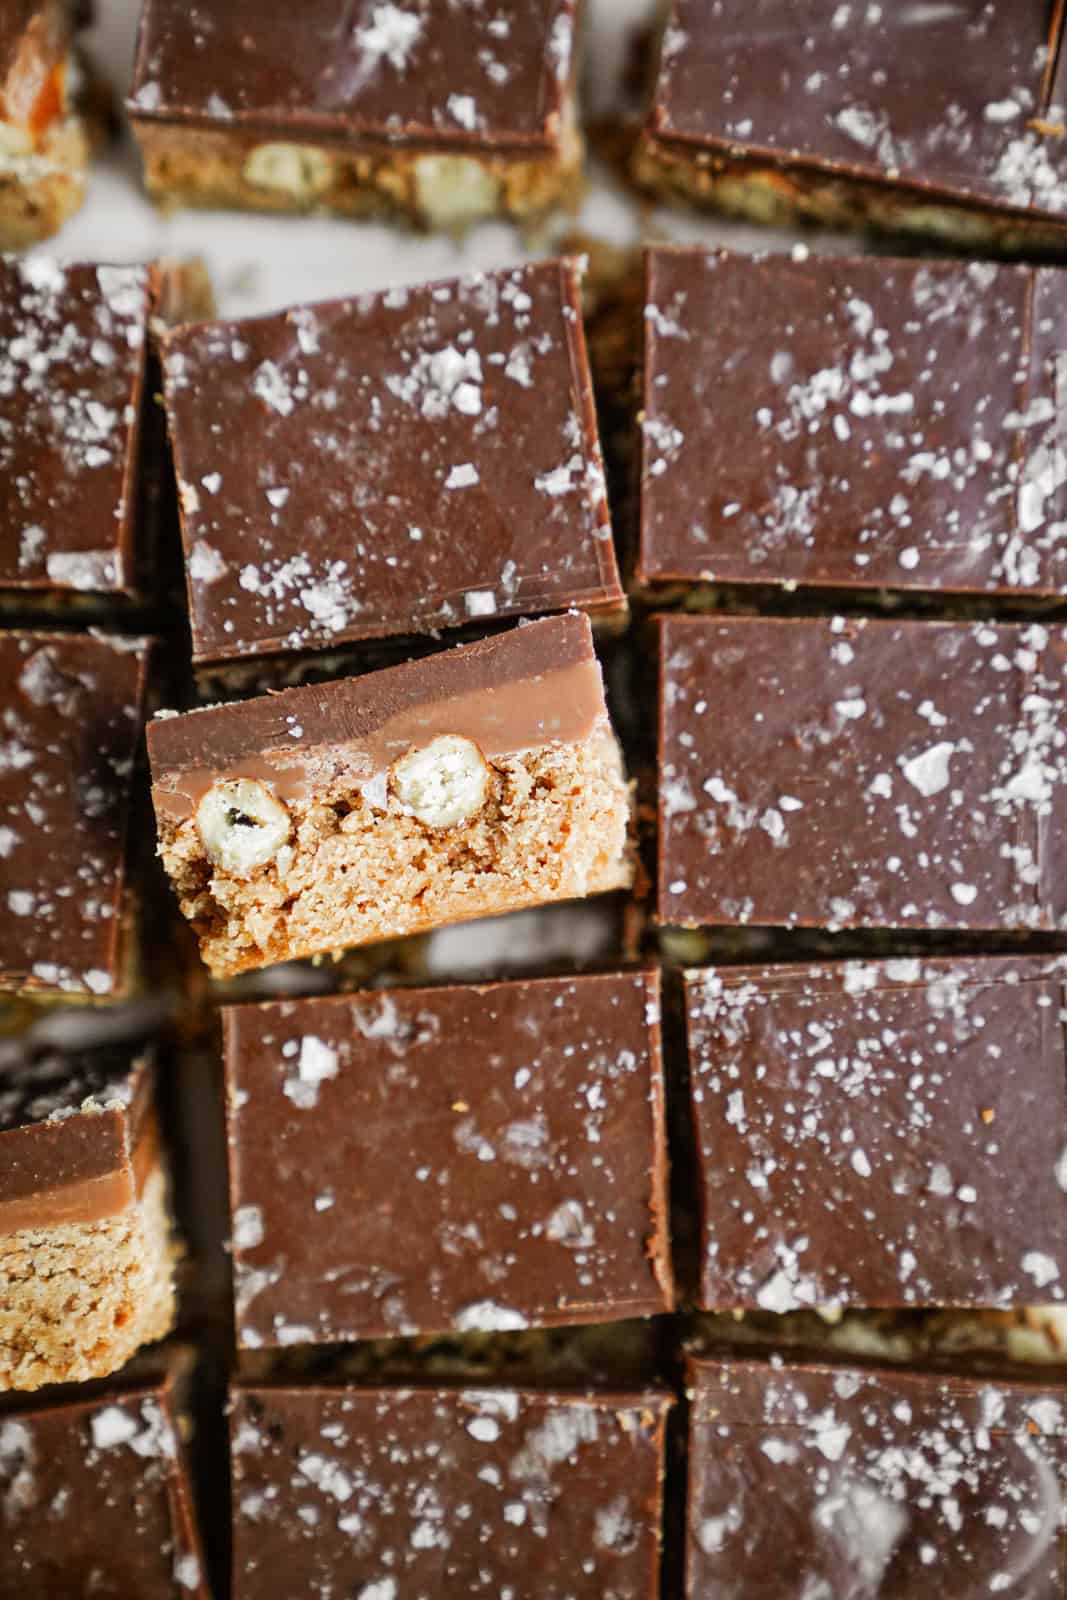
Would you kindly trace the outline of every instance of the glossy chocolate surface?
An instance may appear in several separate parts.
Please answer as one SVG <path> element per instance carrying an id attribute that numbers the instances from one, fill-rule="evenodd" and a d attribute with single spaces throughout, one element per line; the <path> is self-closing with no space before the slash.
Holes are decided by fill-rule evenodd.
<path id="1" fill-rule="evenodd" d="M 509 632 L 370 674 L 154 720 L 147 729 L 155 808 L 160 816 L 184 818 L 213 784 L 226 777 L 252 776 L 267 781 L 283 800 L 304 796 L 344 768 L 367 780 L 384 775 L 399 755 L 440 735 L 461 735 L 474 741 L 487 759 L 556 741 L 576 743 L 587 738 L 606 715 L 601 675 L 587 618 L 568 615 L 514 628 Z"/>
<path id="2" fill-rule="evenodd" d="M 438 1593 L 529 1600 L 568 1596 L 568 1600 L 653 1600 L 657 1594 L 664 1430 L 668 1401 L 661 1395 L 571 1395 L 473 1387 L 463 1390 L 237 1389 L 232 1416 L 235 1520 L 234 1600 L 277 1600 L 278 1595 L 323 1600 L 342 1594 L 373 1600 Z"/>
<path id="3" fill-rule="evenodd" d="M 1067 926 L 1067 775 L 1064 708 L 1067 632 L 1060 628 L 972 623 L 666 618 L 661 623 L 662 682 L 659 913 L 667 923 L 951 929 L 1052 929 Z"/>
<path id="4" fill-rule="evenodd" d="M 577 263 L 553 261 L 406 290 L 398 289 L 237 322 L 208 323 L 177 330 L 164 341 L 165 395 L 180 484 L 195 657 L 203 662 L 314 648 L 347 641 L 427 632 L 483 619 L 581 607 L 605 609 L 621 604 L 579 303 Z"/>
<path id="5" fill-rule="evenodd" d="M 492 144 L 546 148 L 558 141 L 566 91 L 572 77 L 576 0 L 496 0 L 492 6 L 442 4 L 440 0 L 400 0 L 400 4 L 307 0 L 295 7 L 284 0 L 229 0 L 191 13 L 183 0 L 148 0 L 142 19 L 130 106 L 135 117 L 267 130 L 280 139 L 329 137 L 350 142 L 369 137 L 395 145 L 418 143 L 463 148 Z"/>
<path id="6" fill-rule="evenodd" d="M 126 881 L 125 850 L 134 758 L 140 744 L 148 648 L 145 642 L 59 634 L 9 633 L 0 637 L 0 752 L 0 857 L 3 863 L 3 919 L 0 923 L 0 988 L 104 996 L 120 990 L 123 978 L 122 945 Z"/>
<path id="7" fill-rule="evenodd" d="M 622 1319 L 669 1310 L 672 1297 L 667 1218 L 658 974 L 646 972 L 438 989 L 415 989 L 228 1009 L 224 1011 L 238 1339 L 249 1347 L 444 1331 L 495 1330 Z"/>
<path id="8" fill-rule="evenodd" d="M 0 1415 L 0 1594 L 44 1600 L 66 1600 L 87 1595 L 112 1600 L 209 1600 L 192 1515 L 190 1488 L 183 1469 L 171 1400 L 166 1385 L 100 1392 L 93 1398 L 5 1410 Z"/>
<path id="9" fill-rule="evenodd" d="M 133 1202 L 139 1189 L 142 1139 L 154 1140 L 151 1072 L 145 1061 L 131 1061 L 128 1052 L 115 1048 L 70 1057 L 54 1056 L 5 1063 L 0 1074 L 0 1233 L 27 1226 L 89 1221 L 117 1213 Z"/>
<path id="10" fill-rule="evenodd" d="M 675 143 L 815 164 L 833 172 L 903 183 L 1017 212 L 1067 213 L 1067 144 L 1062 133 L 1062 83 L 1053 70 L 1063 31 L 1063 0 L 951 0 L 946 4 L 874 4 L 861 0 L 673 0 L 649 125 L 654 136 Z"/>
<path id="11" fill-rule="evenodd" d="M 1067 1391 L 1060 1385 L 983 1382 L 868 1369 L 700 1359 L 691 1363 L 687 1594 L 694 1600 L 729 1594 L 752 1600 L 810 1600 L 814 1596 L 904 1600 L 934 1594 L 954 1599 L 1002 1592 L 1022 1600 L 1061 1600 L 1067 1568 L 1062 1526 L 1067 1449 Z"/>
<path id="12" fill-rule="evenodd" d="M 803 1306 L 1005 1306 L 1062 1301 L 1067 1293 L 1067 1064 L 1063 962 L 1038 960 L 901 960 L 693 971 L 686 975 L 688 1037 L 702 1227 L 700 1303 L 710 1309 L 748 1307 L 784 1312 Z"/>
<path id="13" fill-rule="evenodd" d="M 46 258 L 21 259 L 0 256 L 0 480 L 0 590 L 110 592 L 133 587 L 135 481 L 146 330 L 153 274 L 147 266 L 62 265 Z"/>
<path id="14" fill-rule="evenodd" d="M 1049 471 L 1061 427 L 1061 338 L 1067 279 L 1061 271 L 971 263 L 775 256 L 748 258 L 698 250 L 654 249 L 647 259 L 641 572 L 645 581 L 695 580 L 1049 594 L 1067 591 L 1067 502 L 1059 474 Z"/>

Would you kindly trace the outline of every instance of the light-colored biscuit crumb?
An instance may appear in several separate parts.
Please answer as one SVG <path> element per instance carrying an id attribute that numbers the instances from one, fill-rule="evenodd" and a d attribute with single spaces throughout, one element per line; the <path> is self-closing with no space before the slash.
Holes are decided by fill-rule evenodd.
<path id="1" fill-rule="evenodd" d="M 576 898 L 628 885 L 633 874 L 627 841 L 631 803 L 617 740 L 605 722 L 584 743 L 551 745 L 497 759 L 490 765 L 486 799 L 479 811 L 451 826 L 434 828 L 385 787 L 371 795 L 344 774 L 312 799 L 290 805 L 291 837 L 272 862 L 242 878 L 208 858 L 195 817 L 162 825 L 160 852 L 185 914 L 199 935 L 202 956 L 215 976 L 226 977 L 261 966 L 552 901 Z"/>
<path id="2" fill-rule="evenodd" d="M 173 1325 L 175 1305 L 173 1277 L 174 1254 L 163 1170 L 157 1168 L 147 1179 L 141 1198 L 119 1215 L 96 1222 L 23 1229 L 0 1237 L 0 1389 L 32 1390 L 50 1383 L 81 1382 L 117 1371 L 142 1345 L 163 1337 Z"/>
<path id="3" fill-rule="evenodd" d="M 86 124 L 78 116 L 68 116 L 50 128 L 37 151 L 23 154 L 0 149 L 0 249 L 11 250 L 25 248 L 58 232 L 65 221 L 80 208 L 85 198 L 86 179 L 92 143 Z"/>
<path id="4" fill-rule="evenodd" d="M 402 216 L 419 228 L 460 232 L 482 217 L 504 215 L 532 223 L 559 208 L 574 210 L 581 199 L 583 147 L 580 135 L 567 127 L 560 151 L 524 158 L 511 155 L 462 156 L 412 151 L 373 154 L 305 143 L 253 142 L 230 131 L 172 128 L 142 122 L 136 131 L 144 155 L 146 185 L 152 198 L 165 210 L 180 206 L 230 207 L 281 212 L 321 211 L 351 217 Z"/>

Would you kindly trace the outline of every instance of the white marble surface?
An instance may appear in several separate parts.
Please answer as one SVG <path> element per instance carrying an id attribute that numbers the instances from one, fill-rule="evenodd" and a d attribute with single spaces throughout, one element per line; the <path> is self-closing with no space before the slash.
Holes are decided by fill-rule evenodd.
<path id="1" fill-rule="evenodd" d="M 94 164 L 86 206 L 44 250 L 65 259 L 132 261 L 158 255 L 203 255 L 211 271 L 221 312 L 235 316 L 254 314 L 294 302 L 321 299 L 394 284 L 405 284 L 473 269 L 504 267 L 529 256 L 516 229 L 505 223 L 481 224 L 460 245 L 448 237 L 422 236 L 375 223 L 237 213 L 187 211 L 163 218 L 148 202 L 141 187 L 139 156 L 129 135 Z M 619 244 L 638 240 L 645 220 L 662 237 L 720 243 L 744 250 L 788 247 L 788 234 L 662 211 L 643 219 L 637 206 L 602 171 L 594 171 L 580 227 Z M 584 98 L 601 109 L 611 103 L 628 33 L 654 6 L 656 0 L 589 0 Z M 122 98 L 129 80 L 141 0 L 97 0 L 98 20 L 86 39 L 94 58 Z"/>

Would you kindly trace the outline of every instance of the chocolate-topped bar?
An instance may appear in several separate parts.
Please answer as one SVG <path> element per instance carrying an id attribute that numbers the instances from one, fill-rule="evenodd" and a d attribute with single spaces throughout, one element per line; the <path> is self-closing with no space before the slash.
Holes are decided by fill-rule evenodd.
<path id="1" fill-rule="evenodd" d="M 638 179 L 662 194 L 774 222 L 807 218 L 834 224 L 860 223 L 1012 248 L 1032 243 L 1062 247 L 1067 219 L 1067 139 L 1064 132 L 1063 0 L 958 0 L 949 4 L 874 4 L 867 0 L 670 0 L 650 114 L 634 162 Z"/>
<path id="2" fill-rule="evenodd" d="M 1064 699 L 1067 631 L 1058 627 L 827 619 L 718 621 L 670 617 L 661 620 L 662 704 L 661 708 L 659 913 L 662 921 L 687 926 L 730 924 L 945 929 L 1054 929 L 1067 927 L 1067 777 Z"/>
<path id="3" fill-rule="evenodd" d="M 165 399 L 179 482 L 195 659 L 224 661 L 408 634 L 578 606 L 595 613 L 622 609 L 580 310 L 580 264 L 564 259 L 292 310 L 264 317 L 177 329 L 164 342 Z"/>
<path id="4" fill-rule="evenodd" d="M 587 618 L 571 613 L 365 676 L 154 720 L 148 738 L 161 855 L 184 912 L 198 934 L 202 956 L 215 977 L 548 901 L 576 898 L 629 884 L 632 874 L 627 841 L 630 799 Z"/>
<path id="5" fill-rule="evenodd" d="M 137 585 L 136 510 L 137 468 L 148 320 L 159 279 L 155 267 L 64 264 L 48 258 L 0 258 L 0 471 L 6 490 L 0 501 L 0 591 L 24 609 L 37 603 L 133 593 Z"/>
<path id="6" fill-rule="evenodd" d="M 619 1320 L 671 1309 L 658 974 L 652 971 L 437 989 L 411 989 L 225 1009 L 224 1017 L 238 1342 L 246 1347 Z"/>
<path id="7" fill-rule="evenodd" d="M 0 249 L 21 249 L 53 234 L 83 202 L 90 152 L 100 133 L 98 112 L 86 105 L 84 65 L 75 55 L 74 36 L 85 8 L 73 0 L 5 0 L 0 10 Z M 7 296 L 0 294 L 0 307 Z"/>
<path id="8" fill-rule="evenodd" d="M 396 214 L 424 227 L 456 228 L 493 213 L 532 218 L 577 195 L 583 151 L 574 115 L 575 33 L 579 0 L 494 0 L 494 5 L 442 5 L 433 0 L 307 1 L 297 8 L 277 0 L 238 0 L 199 12 L 192 27 L 184 0 L 148 0 L 144 7 L 128 110 L 144 155 L 148 190 L 163 204 L 233 205 L 273 210 L 327 210 L 350 216 Z"/>
<path id="9" fill-rule="evenodd" d="M 653 1600 L 657 1597 L 665 1427 L 670 1401 L 662 1394 L 569 1394 L 504 1388 L 402 1389 L 239 1387 L 234 1391 L 231 1421 L 234 1487 L 234 1600 L 343 1593 L 364 1600 L 393 1600 L 432 1592 L 529 1600 L 555 1595 L 581 1600 Z"/>
<path id="10" fill-rule="evenodd" d="M 1067 500 L 1058 470 L 1059 331 L 1067 298 L 1067 276 L 1059 271 L 977 263 L 773 256 L 748 258 L 698 250 L 652 249 L 646 263 L 640 580 L 650 587 L 709 582 L 971 591 L 1047 595 L 1067 593 Z"/>
<path id="11" fill-rule="evenodd" d="M 167 1193 L 150 1066 L 119 1047 L 62 1055 L 6 1059 L 0 1073 L 0 1388 L 35 1389 L 46 1383 L 82 1381 L 114 1372 L 144 1343 L 163 1337 L 174 1318 L 173 1262 Z"/>
<path id="12" fill-rule="evenodd" d="M 1064 1477 L 1067 1472 L 1067 1388 L 1060 1384 L 981 1381 L 859 1367 L 697 1359 L 689 1367 L 691 1392 L 686 1593 L 694 1600 L 721 1594 L 761 1600 L 813 1600 L 814 1596 L 909 1600 L 921 1595 L 1015 1595 L 1024 1600 L 1060 1600 L 1067 1577 L 1067 1552 L 1063 1543 Z"/>
<path id="13" fill-rule="evenodd" d="M 69 634 L 11 633 L 0 636 L 0 856 L 3 866 L 3 918 L 0 922 L 0 989 L 46 995 L 117 996 L 128 986 L 132 908 L 126 865 L 127 826 L 134 788 L 133 767 L 141 739 L 148 647 L 145 641 Z"/>
<path id="14" fill-rule="evenodd" d="M 689 971 L 685 981 L 691 1085 L 702 1231 L 699 1303 L 711 1309 L 757 1308 L 783 1312 L 802 1306 L 1015 1306 L 1067 1297 L 1067 1055 L 1063 1032 L 1065 971 L 1062 962 L 1034 959 L 893 960 L 807 966 L 743 967 Z"/>
<path id="15" fill-rule="evenodd" d="M 0 1594 L 47 1599 L 87 1595 L 144 1600 L 210 1600 L 172 1388 L 164 1381 L 95 1391 L 91 1398 L 68 1395 L 41 1406 L 0 1411 Z"/>

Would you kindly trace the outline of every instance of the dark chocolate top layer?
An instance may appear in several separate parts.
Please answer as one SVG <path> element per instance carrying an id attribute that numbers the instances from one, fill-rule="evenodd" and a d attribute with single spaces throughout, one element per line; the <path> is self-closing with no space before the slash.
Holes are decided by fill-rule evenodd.
<path id="1" fill-rule="evenodd" d="M 125 845 L 134 758 L 140 742 L 148 648 L 145 642 L 73 635 L 13 633 L 0 637 L 0 854 L 3 865 L 3 917 L 0 921 L 0 988 L 108 995 L 120 986 L 125 876 Z"/>
<path id="2" fill-rule="evenodd" d="M 700 1303 L 711 1309 L 762 1308 L 780 1313 L 806 1306 L 1010 1306 L 1063 1300 L 1067 1292 L 1067 1058 L 1064 1040 L 1064 963 L 1040 960 L 899 960 L 836 965 L 720 968 L 686 974 L 689 1051 L 702 1220 Z"/>
<path id="3" fill-rule="evenodd" d="M 1063 30 L 1063 0 L 948 0 L 933 4 L 902 0 L 877 4 L 867 0 L 673 0 L 650 121 L 651 132 L 662 138 L 816 163 L 849 174 L 906 183 L 1016 211 L 1060 214 L 1067 210 L 1067 143 L 1062 136 L 1061 84 L 1051 76 Z"/>
<path id="4" fill-rule="evenodd" d="M 445 1331 L 477 1331 L 623 1319 L 671 1309 L 658 974 L 644 972 L 377 994 L 231 1008 L 224 1012 L 230 1114 L 230 1165 L 239 1342 L 251 1347 Z"/>
<path id="5" fill-rule="evenodd" d="M 23 259 L 0 256 L 0 481 L 0 588 L 103 591 L 130 589 L 133 581 L 134 496 L 145 337 L 151 289 L 151 269 L 143 266 L 64 265 L 48 259 Z"/>
<path id="6" fill-rule="evenodd" d="M 133 1061 L 120 1049 L 108 1049 L 73 1057 L 56 1056 L 0 1065 L 0 1205 L 126 1172 L 132 1180 L 133 1153 L 151 1106 L 151 1073 L 144 1060 Z"/>
<path id="7" fill-rule="evenodd" d="M 393 1600 L 429 1594 L 568 1600 L 653 1600 L 657 1593 L 664 1431 L 668 1401 L 661 1395 L 573 1395 L 471 1387 L 465 1390 L 237 1389 L 231 1418 L 235 1505 L 234 1600 L 276 1600 L 280 1594 L 325 1600 L 343 1593 L 364 1600 Z"/>
<path id="8" fill-rule="evenodd" d="M 296 7 L 283 0 L 226 0 L 190 10 L 184 0 L 148 0 L 142 18 L 130 104 L 134 116 L 267 131 L 279 139 L 318 137 L 477 148 L 489 144 L 550 148 L 559 141 L 566 92 L 573 76 L 576 0 L 496 0 L 490 5 L 442 0 L 305 0 Z"/>
<path id="9" fill-rule="evenodd" d="M 1021 1600 L 1061 1600 L 1066 1568 L 1060 1524 L 1067 1457 L 1067 1392 L 1062 1387 L 967 1380 L 855 1368 L 702 1360 L 691 1363 L 688 1541 L 688 1592 L 691 1596 L 736 1595 L 757 1600 L 801 1600 L 801 1596 L 862 1596 L 871 1600 L 916 1600 L 916 1596 L 1016 1595 Z"/>
<path id="10" fill-rule="evenodd" d="M 1067 498 L 1054 463 L 1061 427 L 1060 335 L 1067 289 L 1064 273 L 975 263 L 730 256 L 718 251 L 656 249 L 648 253 L 646 295 L 641 574 L 647 582 L 676 579 L 1034 593 L 1067 592 Z"/>
<path id="11" fill-rule="evenodd" d="M 164 353 L 166 404 L 179 478 L 195 656 L 216 660 L 434 630 L 491 617 L 621 604 L 580 310 L 578 264 L 552 261 L 408 290 L 399 289 L 243 321 L 198 324 L 168 335 Z"/>
<path id="12" fill-rule="evenodd" d="M 667 618 L 661 623 L 662 677 L 659 911 L 667 923 L 952 929 L 1049 929 L 1067 926 L 1067 772 L 1064 702 L 1067 630 L 1042 626 L 874 621 Z"/>
<path id="13" fill-rule="evenodd" d="M 193 1523 L 190 1491 L 180 1461 L 176 1430 L 166 1387 L 149 1387 L 106 1393 L 90 1400 L 23 1409 L 0 1416 L 0 1594 L 58 1600 L 89 1594 L 115 1600 L 209 1600 Z"/>
<path id="14" fill-rule="evenodd" d="M 370 781 L 413 746 L 450 733 L 472 739 L 487 758 L 556 741 L 581 743 L 606 715 L 602 680 L 587 617 L 571 614 L 517 627 L 511 631 L 359 677 L 296 689 L 154 720 L 147 731 L 157 813 L 181 817 L 193 810 L 201 797 L 219 778 L 249 776 L 268 780 L 283 798 L 306 793 L 344 767 Z"/>

